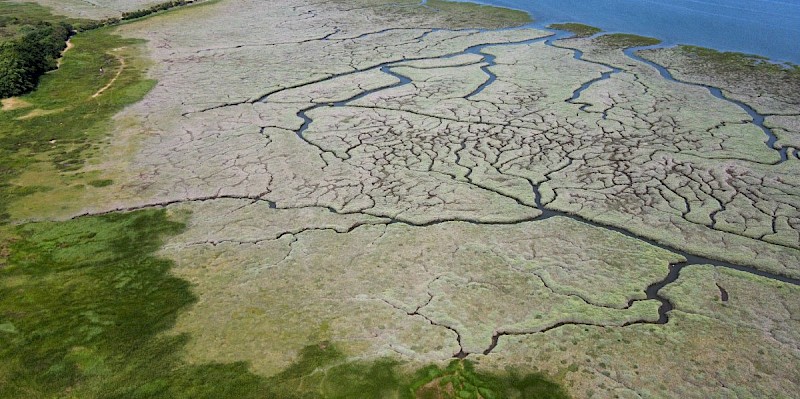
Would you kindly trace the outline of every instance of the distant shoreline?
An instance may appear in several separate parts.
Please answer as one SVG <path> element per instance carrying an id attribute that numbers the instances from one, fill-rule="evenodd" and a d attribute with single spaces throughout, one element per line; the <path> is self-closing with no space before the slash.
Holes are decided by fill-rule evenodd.
<path id="1" fill-rule="evenodd" d="M 452 1 L 481 4 L 524 12 L 530 15 L 533 22 L 527 26 L 542 29 L 552 24 L 573 22 L 595 27 L 602 29 L 604 33 L 632 33 L 638 35 L 654 37 L 660 40 L 663 47 L 684 46 L 700 47 L 706 49 L 714 50 L 721 53 L 737 53 L 752 57 L 763 59 L 771 63 L 793 66 L 800 65 L 800 44 L 794 53 L 796 59 L 770 56 L 769 54 L 746 50 L 728 48 L 716 46 L 712 46 L 702 43 L 703 39 L 696 42 L 691 41 L 673 40 L 664 37 L 653 32 L 640 32 L 635 29 L 627 30 L 609 29 L 595 22 L 586 20 L 578 17 L 574 19 L 556 19 L 535 14 L 534 10 L 510 6 L 507 1 L 489 0 L 450 0 Z"/>

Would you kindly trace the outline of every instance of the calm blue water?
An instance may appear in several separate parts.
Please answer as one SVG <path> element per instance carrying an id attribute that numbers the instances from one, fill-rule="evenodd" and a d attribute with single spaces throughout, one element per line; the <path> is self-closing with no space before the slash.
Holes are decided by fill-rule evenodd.
<path id="1" fill-rule="evenodd" d="M 606 31 L 632 33 L 659 38 L 666 44 L 690 44 L 727 51 L 736 51 L 765 56 L 775 61 L 788 61 L 800 65 L 800 0 L 480 0 L 476 2 L 529 11 L 539 27 L 556 22 L 578 22 L 599 27 Z"/>

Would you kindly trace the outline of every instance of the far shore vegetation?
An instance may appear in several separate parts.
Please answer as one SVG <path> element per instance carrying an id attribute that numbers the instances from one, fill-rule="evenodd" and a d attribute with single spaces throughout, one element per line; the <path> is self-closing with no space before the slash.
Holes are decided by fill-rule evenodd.
<path id="1" fill-rule="evenodd" d="M 631 34 L 617 33 L 612 33 L 614 34 L 603 35 L 596 38 L 595 41 L 600 44 L 607 47 L 624 49 L 626 48 L 646 46 L 652 46 L 661 43 L 659 39 L 648 37 Z"/>
<path id="2" fill-rule="evenodd" d="M 566 31 L 571 32 L 578 38 L 587 37 L 594 35 L 603 31 L 601 29 L 593 26 L 577 23 L 558 23 L 549 25 L 548 28 L 553 29 Z"/>
<path id="3" fill-rule="evenodd" d="M 472 23 L 489 29 L 519 26 L 533 22 L 532 18 L 527 12 L 513 9 L 459 1 L 435 0 L 428 0 L 423 6 L 444 12 L 448 15 L 480 15 L 480 21 L 475 21 Z"/>
<path id="4" fill-rule="evenodd" d="M 774 63 L 765 57 L 737 52 L 725 52 L 697 46 L 681 45 L 679 47 L 683 53 L 694 59 L 699 64 L 704 64 L 711 65 L 716 68 L 738 68 L 757 69 L 762 72 L 774 72 L 791 75 L 796 79 L 800 79 L 800 65 L 796 65 L 791 63 Z"/>

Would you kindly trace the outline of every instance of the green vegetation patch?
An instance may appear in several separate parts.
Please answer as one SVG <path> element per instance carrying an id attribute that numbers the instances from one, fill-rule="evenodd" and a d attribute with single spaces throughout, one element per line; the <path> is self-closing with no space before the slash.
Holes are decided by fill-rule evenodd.
<path id="1" fill-rule="evenodd" d="M 502 375 L 476 371 L 472 362 L 461 360 L 453 360 L 446 368 L 442 369 L 432 365 L 417 372 L 412 390 L 415 398 L 466 398 L 485 399 L 502 398 L 565 399 L 569 397 L 559 385 L 547 379 L 541 374 L 535 373 L 522 375 L 510 370 Z"/>
<path id="2" fill-rule="evenodd" d="M 494 374 L 476 371 L 469 361 L 456 360 L 444 369 L 432 365 L 412 373 L 404 373 L 400 363 L 394 360 L 350 361 L 332 343 L 323 342 L 303 348 L 295 363 L 273 377 L 257 376 L 249 371 L 246 363 L 191 365 L 181 359 L 188 336 L 164 334 L 174 324 L 178 314 L 195 300 L 188 283 L 169 274 L 171 261 L 154 256 L 164 239 L 183 230 L 184 225 L 169 218 L 165 210 L 146 210 L 80 218 L 64 222 L 35 223 L 5 229 L 0 250 L 0 347 L 0 398 L 40 397 L 121 398 L 377 398 L 381 397 L 428 398 L 567 398 L 562 388 L 538 374 L 520 375 L 513 373 Z"/>
<path id="3" fill-rule="evenodd" d="M 547 27 L 553 29 L 566 31 L 574 33 L 576 37 L 580 38 L 584 37 L 588 37 L 596 34 L 602 32 L 602 29 L 593 26 L 577 23 L 562 23 L 558 24 L 552 24 Z"/>
<path id="4" fill-rule="evenodd" d="M 662 42 L 658 39 L 631 34 L 616 33 L 612 34 L 604 35 L 593 40 L 601 45 L 613 48 L 622 48 L 620 49 L 635 47 L 656 45 Z"/>
<path id="5" fill-rule="evenodd" d="M 109 27 L 80 33 L 71 39 L 75 47 L 66 53 L 58 70 L 43 76 L 37 90 L 19 99 L 30 105 L 16 109 L 0 111 L 0 223 L 6 223 L 11 217 L 8 212 L 9 204 L 26 195 L 26 186 L 39 183 L 14 180 L 34 164 L 43 162 L 51 164 L 56 173 L 66 175 L 82 168 L 88 159 L 95 155 L 103 140 L 111 130 L 111 117 L 126 106 L 139 100 L 155 85 L 155 81 L 144 78 L 146 65 L 140 54 L 141 40 L 124 39 L 111 33 Z M 101 94 L 95 95 L 102 88 L 108 86 Z"/>
<path id="6" fill-rule="evenodd" d="M 435 365 L 424 367 L 411 374 L 401 372 L 401 364 L 385 358 L 370 362 L 356 361 L 344 361 L 344 356 L 330 343 L 324 342 L 317 345 L 308 346 L 301 351 L 299 360 L 284 371 L 270 379 L 272 397 L 281 398 L 379 398 L 391 397 L 400 398 L 447 399 L 466 398 L 482 399 L 507 398 L 554 399 L 569 398 L 563 388 L 539 373 L 521 374 L 511 371 L 500 373 L 478 371 L 470 360 L 452 360 L 445 369 Z"/>
<path id="7" fill-rule="evenodd" d="M 99 188 L 102 187 L 106 187 L 114 183 L 112 179 L 99 179 L 97 180 L 93 180 L 88 182 L 89 185 L 95 187 Z"/>
<path id="8" fill-rule="evenodd" d="M 183 230 L 183 224 L 168 219 L 164 210 L 150 210 L 132 213 L 83 218 L 66 222 L 29 224 L 15 229 L 12 238 L 6 238 L 5 266 L 0 269 L 0 370 L 0 398 L 40 397 L 61 397 L 180 398 L 263 397 L 265 380 L 250 373 L 244 363 L 189 366 L 180 361 L 180 350 L 186 342 L 187 336 L 158 335 L 173 325 L 178 312 L 195 300 L 186 282 L 168 274 L 171 262 L 153 256 L 165 237 Z"/>
<path id="9" fill-rule="evenodd" d="M 163 209 L 83 218 L 66 222 L 29 224 L 17 227 L 6 237 L 5 266 L 0 269 L 0 366 L 0 398 L 40 397 L 224 397 L 247 392 L 262 380 L 248 373 L 245 364 L 187 366 L 179 361 L 179 350 L 185 342 L 186 336 L 157 335 L 173 325 L 177 312 L 194 300 L 186 282 L 169 275 L 170 262 L 153 256 L 165 237 L 183 230 L 183 224 L 168 219 Z"/>
<path id="10" fill-rule="evenodd" d="M 780 75 L 785 79 L 791 79 L 795 85 L 800 84 L 800 65 L 796 65 L 789 63 L 775 63 L 771 62 L 765 57 L 737 52 L 724 52 L 702 47 L 685 45 L 681 45 L 679 48 L 683 54 L 693 58 L 703 64 L 712 66 L 716 69 L 727 70 L 725 71 L 735 70 Z"/>

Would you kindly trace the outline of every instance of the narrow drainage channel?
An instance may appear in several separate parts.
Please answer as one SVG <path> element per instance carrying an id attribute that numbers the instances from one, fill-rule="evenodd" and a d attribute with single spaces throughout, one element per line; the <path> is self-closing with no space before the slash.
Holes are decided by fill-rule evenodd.
<path id="1" fill-rule="evenodd" d="M 541 220 L 556 216 L 566 217 L 596 227 L 613 231 L 685 257 L 687 262 L 675 265 L 674 278 L 677 278 L 680 269 L 688 265 L 705 264 L 728 268 L 795 285 L 800 285 L 800 279 L 763 271 L 752 267 L 742 266 L 689 253 L 632 233 L 624 229 L 591 221 L 576 215 L 548 209 L 541 202 L 541 197 L 538 187 L 534 186 L 534 201 L 543 214 L 534 220 Z M 545 37 L 507 43 L 489 43 L 472 46 L 461 52 L 456 52 L 438 57 L 422 58 L 420 59 L 446 59 L 469 53 L 487 56 L 482 50 L 487 47 L 530 44 L 538 42 L 543 42 L 547 45 L 562 49 L 566 49 L 574 51 L 573 57 L 578 60 L 604 66 L 613 70 L 598 78 L 586 83 L 573 93 L 572 98 L 578 98 L 582 92 L 595 83 L 608 78 L 620 70 L 606 64 L 584 60 L 582 51 L 557 46 L 552 42 L 568 37 L 572 37 L 572 33 L 550 29 L 553 35 Z M 300 138 L 308 142 L 302 135 L 313 121 L 305 114 L 310 111 L 322 107 L 340 107 L 376 92 L 401 86 L 411 83 L 411 79 L 392 70 L 391 67 L 411 60 L 394 61 L 381 64 L 366 70 L 378 69 L 399 79 L 396 83 L 366 91 L 344 100 L 332 103 L 319 103 L 300 111 L 296 114 L 305 121 L 297 133 Z M 630 57 L 659 69 L 663 77 L 679 83 L 686 83 L 671 78 L 669 72 L 663 67 L 637 56 L 633 52 L 647 48 L 655 48 L 659 46 L 634 47 L 624 51 Z M 649 287 L 653 292 L 653 298 L 647 299 L 656 299 L 655 294 L 659 289 L 670 282 L 668 275 L 663 285 Z M 486 58 L 487 68 L 494 65 L 494 59 Z M 696 85 L 710 89 L 719 89 L 701 85 Z M 722 96 L 722 99 L 739 104 Z M 744 103 L 740 105 L 753 110 Z M 484 83 L 481 90 L 489 85 Z M 265 97 L 262 101 L 268 101 Z"/>
<path id="2" fill-rule="evenodd" d="M 727 302 L 729 298 L 729 295 L 727 291 L 721 286 L 720 286 L 718 282 L 716 285 L 720 293 L 720 300 L 723 302 Z"/>
<path id="3" fill-rule="evenodd" d="M 661 304 L 658 310 L 659 319 L 655 321 L 637 320 L 622 324 L 621 327 L 638 324 L 666 324 L 669 319 L 669 312 L 674 309 L 674 305 L 666 298 L 659 294 L 661 289 L 677 280 L 683 268 L 693 265 L 709 265 L 731 269 L 748 273 L 789 284 L 800 285 L 800 279 L 781 275 L 731 263 L 692 254 L 657 242 L 651 239 L 637 235 L 618 227 L 605 225 L 583 218 L 579 216 L 540 207 L 542 214 L 537 220 L 543 220 L 551 217 L 558 216 L 567 218 L 596 227 L 616 232 L 628 237 L 642 241 L 654 246 L 683 256 L 687 261 L 668 265 L 668 274 L 661 280 L 649 285 L 645 290 L 646 297 L 642 299 L 636 299 L 629 301 L 626 308 L 630 308 L 635 302 L 649 300 L 658 300 Z M 528 335 L 542 333 L 567 325 L 603 326 L 604 325 L 584 322 L 560 322 L 541 330 L 529 332 L 499 332 L 493 335 L 492 340 L 488 348 L 482 352 L 485 356 L 493 351 L 497 345 L 500 337 L 511 335 Z M 717 284 L 720 294 L 720 299 L 724 302 L 728 301 L 729 295 L 726 290 Z M 460 353 L 456 355 L 464 355 Z"/>
<path id="4" fill-rule="evenodd" d="M 634 60 L 645 64 L 655 68 L 664 79 L 669 81 L 698 87 L 702 87 L 706 89 L 715 97 L 736 105 L 746 112 L 752 119 L 752 123 L 760 128 L 767 137 L 766 143 L 768 147 L 778 152 L 780 156 L 780 163 L 788 160 L 788 149 L 792 147 L 783 147 L 779 148 L 776 143 L 778 139 L 772 130 L 764 125 L 765 117 L 750 106 L 743 102 L 728 97 L 723 94 L 720 88 L 703 84 L 687 82 L 674 78 L 669 70 L 663 66 L 652 61 L 645 59 L 635 53 L 641 50 L 658 49 L 666 47 L 662 45 L 655 45 L 651 46 L 643 46 L 628 48 L 623 51 L 625 55 Z M 795 157 L 798 157 L 798 149 L 793 148 Z"/>
<path id="5" fill-rule="evenodd" d="M 636 320 L 624 323 L 618 327 L 624 327 L 639 324 L 665 325 L 669 320 L 669 312 L 674 309 L 674 305 L 666 298 L 659 294 L 660 290 L 678 279 L 683 268 L 692 265 L 710 264 L 719 267 L 724 267 L 742 271 L 794 285 L 800 285 L 800 279 L 792 278 L 737 265 L 689 254 L 683 251 L 670 248 L 614 227 L 604 226 L 567 214 L 548 210 L 548 217 L 557 216 L 567 217 L 577 221 L 612 230 L 684 256 L 688 261 L 668 265 L 669 270 L 665 278 L 650 285 L 645 289 L 646 298 L 630 300 L 625 308 L 630 308 L 635 302 L 650 300 L 656 300 L 660 302 L 658 313 L 659 318 L 655 321 L 643 320 Z M 489 346 L 481 354 L 489 355 L 498 345 L 500 337 L 512 335 L 529 335 L 543 333 L 567 325 L 575 325 L 609 327 L 603 324 L 586 322 L 560 322 L 540 330 L 528 332 L 498 332 L 493 335 Z M 721 302 L 729 302 L 729 293 L 717 283 L 715 287 L 719 288 Z M 462 350 L 454 355 L 457 358 L 464 358 L 471 353 L 466 353 Z"/>
<path id="6" fill-rule="evenodd" d="M 480 93 L 487 87 L 493 83 L 497 78 L 496 74 L 493 73 L 490 69 L 491 67 L 496 65 L 495 56 L 487 53 L 482 53 L 483 47 L 480 48 L 469 49 L 468 48 L 466 52 L 476 54 L 482 56 L 484 61 L 486 65 L 480 67 L 480 69 L 488 76 L 485 82 L 480 85 L 473 91 L 463 98 L 468 99 Z"/>
<path id="7" fill-rule="evenodd" d="M 326 103 L 318 103 L 298 111 L 296 115 L 303 120 L 301 127 L 295 133 L 300 139 L 308 144 L 313 146 L 323 153 L 333 153 L 313 143 L 306 138 L 304 134 L 313 122 L 313 119 L 308 116 L 307 113 L 316 109 L 324 107 L 340 107 L 345 106 L 350 102 L 355 101 L 376 92 L 394 88 L 405 85 L 411 82 L 411 79 L 405 76 L 391 70 L 392 65 L 396 62 L 383 64 L 369 69 L 379 69 L 384 73 L 391 75 L 398 79 L 399 81 L 390 85 L 383 86 L 362 92 L 356 95 L 341 101 Z M 266 102 L 269 100 L 265 98 L 261 102 Z"/>
<path id="8" fill-rule="evenodd" d="M 626 307 L 620 309 L 628 309 L 636 302 L 651 300 L 656 300 L 660 302 L 658 313 L 659 317 L 656 321 L 640 320 L 635 320 L 621 324 L 619 327 L 623 327 L 638 324 L 657 324 L 662 325 L 668 322 L 668 312 L 674 309 L 674 305 L 665 298 L 659 295 L 658 292 L 667 285 L 677 280 L 681 269 L 689 264 L 687 261 L 683 263 L 673 264 L 669 264 L 669 272 L 665 278 L 650 285 L 645 289 L 646 297 L 643 299 L 634 299 L 629 301 Z M 606 325 L 587 322 L 559 322 L 543 329 L 529 333 L 525 332 L 498 332 L 493 335 L 489 346 L 481 354 L 488 355 L 495 349 L 499 342 L 499 338 L 503 336 L 514 335 L 526 335 L 542 333 L 568 325 L 576 325 L 606 327 Z"/>
<path id="9" fill-rule="evenodd" d="M 542 215 L 535 220 L 542 220 L 557 216 L 568 218 L 595 227 L 616 232 L 628 237 L 633 238 L 664 250 L 683 256 L 686 260 L 685 265 L 691 265 L 706 264 L 731 269 L 790 284 L 800 286 L 800 278 L 791 277 L 761 270 L 753 267 L 743 266 L 690 253 L 633 233 L 625 229 L 610 225 L 603 224 L 583 218 L 583 217 L 564 212 L 544 208 L 540 208 Z"/>
<path id="10" fill-rule="evenodd" d="M 654 246 L 683 256 L 687 261 L 669 265 L 669 270 L 665 278 L 652 284 L 645 288 L 646 298 L 628 301 L 628 308 L 637 301 L 656 300 L 661 303 L 658 310 L 659 319 L 655 321 L 638 320 L 625 323 L 621 326 L 637 324 L 666 324 L 669 319 L 668 314 L 675 306 L 658 293 L 662 288 L 676 281 L 685 266 L 706 264 L 745 272 L 789 284 L 800 285 L 800 279 L 781 275 L 692 254 L 660 243 L 654 240 L 634 234 L 624 229 L 599 223 L 575 215 L 544 208 L 538 188 L 534 186 L 534 201 L 543 214 L 533 220 L 542 220 L 555 216 L 564 217 L 599 228 L 616 232 L 628 237 L 642 241 Z M 574 59 L 607 67 L 612 70 L 603 73 L 599 77 L 584 83 L 566 101 L 574 103 L 584 91 L 597 82 L 607 79 L 612 75 L 622 70 L 606 64 L 584 60 L 582 51 L 554 45 L 554 41 L 573 36 L 570 32 L 557 31 L 551 36 L 510 43 L 493 43 L 476 45 L 459 52 L 429 59 L 446 59 L 469 53 L 480 55 L 486 64 L 480 68 L 487 74 L 487 80 L 465 98 L 469 98 L 478 94 L 496 80 L 496 75 L 489 69 L 496 65 L 495 57 L 482 51 L 485 47 L 530 44 L 543 41 L 547 45 L 562 49 L 572 50 Z M 660 46 L 645 46 L 626 49 L 624 53 L 631 58 L 656 68 L 663 78 L 675 82 L 704 87 L 716 97 L 737 105 L 747 112 L 753 119 L 753 123 L 760 127 L 769 138 L 766 144 L 781 154 L 781 162 L 788 158 L 786 148 L 779 149 L 775 147 L 776 138 L 772 131 L 763 125 L 764 117 L 747 105 L 738 101 L 729 99 L 722 94 L 720 88 L 684 82 L 674 79 L 666 68 L 637 56 L 634 51 Z M 344 100 L 330 103 L 319 103 L 298 112 L 297 116 L 303 119 L 303 123 L 296 133 L 304 141 L 318 148 L 324 152 L 328 152 L 309 142 L 303 135 L 313 121 L 306 112 L 322 107 L 341 107 L 376 92 L 401 86 L 411 83 L 411 79 L 393 71 L 392 67 L 408 60 L 383 63 L 367 70 L 378 68 L 383 72 L 391 75 L 398 79 L 396 83 L 366 91 Z M 499 332 L 493 335 L 490 345 L 482 354 L 490 354 L 497 345 L 500 337 L 506 335 L 521 335 L 541 333 L 566 325 L 596 325 L 591 323 L 571 322 L 562 322 L 535 332 Z M 728 292 L 718 285 L 722 301 L 728 301 Z M 466 358 L 470 354 L 462 349 L 453 356 L 460 359 Z M 267 101 L 266 95 L 260 101 Z M 795 155 L 798 156 L 798 150 L 794 149 Z M 582 111 L 588 104 L 581 107 Z"/>
<path id="11" fill-rule="evenodd" d="M 470 47 L 464 52 L 480 55 L 486 64 L 480 68 L 488 76 L 487 80 L 464 98 L 468 99 L 478 94 L 495 81 L 497 77 L 490 68 L 496 65 L 495 56 L 482 52 L 485 47 L 529 44 L 542 41 L 549 46 L 574 51 L 573 58 L 577 60 L 603 66 L 612 70 L 603 72 L 600 77 L 590 80 L 574 91 L 572 96 L 565 101 L 575 104 L 583 104 L 579 109 L 585 112 L 591 104 L 581 103 L 577 101 L 583 92 L 596 83 L 608 79 L 614 74 L 621 72 L 621 69 L 604 63 L 585 60 L 581 50 L 558 46 L 554 42 L 563 39 L 575 37 L 573 33 L 539 26 L 532 24 L 522 28 L 533 28 L 553 32 L 551 36 L 520 42 L 493 44 L 487 44 Z M 725 96 L 720 88 L 708 85 L 688 82 L 675 79 L 666 68 L 654 62 L 637 55 L 636 52 L 642 50 L 666 48 L 666 46 L 658 44 L 650 46 L 640 46 L 624 49 L 623 53 L 630 58 L 655 68 L 659 73 L 661 77 L 668 81 L 704 88 L 715 97 L 733 104 L 745 111 L 751 118 L 753 124 L 760 128 L 767 138 L 765 142 L 770 149 L 778 152 L 780 159 L 778 163 L 788 161 L 790 152 L 795 158 L 800 159 L 800 149 L 788 146 L 777 147 L 778 138 L 770 128 L 764 125 L 765 117 L 746 103 Z M 604 111 L 601 117 L 606 120 L 607 116 Z M 601 36 L 606 33 L 602 33 L 592 37 Z M 504 30 L 521 29 L 519 28 L 511 28 Z"/>
<path id="12" fill-rule="evenodd" d="M 390 85 L 379 87 L 365 91 L 347 99 L 335 102 L 325 103 L 318 103 L 298 111 L 296 115 L 304 121 L 301 126 L 295 133 L 300 139 L 324 153 L 332 153 L 307 140 L 304 134 L 313 122 L 312 118 L 308 117 L 307 113 L 322 107 L 344 107 L 349 103 L 360 99 L 377 92 L 395 88 L 411 83 L 411 79 L 391 69 L 396 66 L 401 66 L 404 62 L 429 59 L 448 59 L 467 54 L 474 54 L 481 55 L 487 64 L 481 68 L 488 76 L 487 80 L 474 91 L 464 98 L 468 98 L 478 94 L 496 80 L 496 75 L 489 70 L 490 67 L 496 65 L 494 56 L 481 52 L 484 48 L 494 46 L 521 45 L 544 41 L 551 37 L 542 37 L 533 39 L 504 43 L 486 43 L 472 46 L 462 51 L 435 57 L 428 57 L 412 58 L 404 60 L 386 62 L 369 68 L 337 75 L 311 84 L 317 84 L 338 77 L 365 72 L 377 69 L 398 79 L 399 81 Z M 267 103 L 269 96 L 290 88 L 273 92 L 259 98 L 257 102 Z M 569 37 L 569 32 L 558 33 L 558 37 Z M 434 29 L 427 33 L 431 33 L 442 29 Z"/>
<path id="13" fill-rule="evenodd" d="M 481 56 L 486 64 L 480 68 L 487 76 L 487 80 L 464 98 L 468 99 L 480 93 L 497 79 L 497 76 L 491 71 L 491 67 L 496 66 L 496 57 L 483 51 L 487 47 L 496 47 L 512 45 L 522 45 L 543 42 L 548 46 L 561 49 L 573 51 L 573 58 L 580 61 L 601 65 L 610 69 L 612 71 L 603 72 L 600 77 L 591 80 L 582 84 L 579 88 L 574 91 L 572 96 L 565 101 L 573 103 L 580 97 L 581 93 L 597 82 L 607 79 L 613 74 L 621 71 L 621 69 L 606 64 L 589 61 L 583 59 L 583 52 L 579 50 L 562 47 L 553 44 L 554 41 L 574 37 L 572 32 L 550 29 L 544 30 L 553 34 L 548 36 L 519 42 L 492 44 L 485 44 L 471 47 L 466 49 L 465 53 L 475 54 Z M 584 104 L 580 109 L 583 111 L 591 104 Z"/>
<path id="14" fill-rule="evenodd" d="M 566 101 L 573 104 L 580 104 L 579 110 L 585 112 L 590 112 L 585 110 L 593 104 L 589 103 L 578 101 L 583 92 L 596 83 L 610 78 L 614 74 L 621 72 L 621 69 L 613 66 L 605 65 L 611 69 L 611 71 L 603 72 L 600 77 L 596 78 L 584 83 L 583 85 L 574 91 L 572 96 L 568 99 Z M 578 60 L 587 61 L 582 59 L 583 53 L 576 49 L 574 58 Z M 607 110 L 603 110 L 601 116 L 603 120 L 607 120 Z"/>
<path id="15" fill-rule="evenodd" d="M 559 37 L 559 35 L 552 36 L 545 41 L 545 44 L 551 47 L 573 51 L 573 58 L 576 60 L 606 67 L 610 69 L 610 71 L 603 72 L 600 77 L 591 80 L 582 84 L 579 88 L 575 90 L 570 98 L 564 101 L 574 104 L 581 104 L 579 111 L 588 112 L 586 109 L 593 104 L 587 103 L 582 103 L 577 101 L 585 90 L 586 90 L 596 83 L 610 78 L 614 74 L 621 72 L 621 69 L 601 62 L 590 61 L 583 58 L 584 53 L 580 50 L 556 45 L 554 41 L 564 38 L 571 38 L 575 36 L 569 32 L 567 32 L 558 30 L 548 29 L 549 31 L 560 32 L 564 32 L 566 37 Z M 602 112 L 601 119 L 606 120 L 607 118 L 607 110 Z"/>

